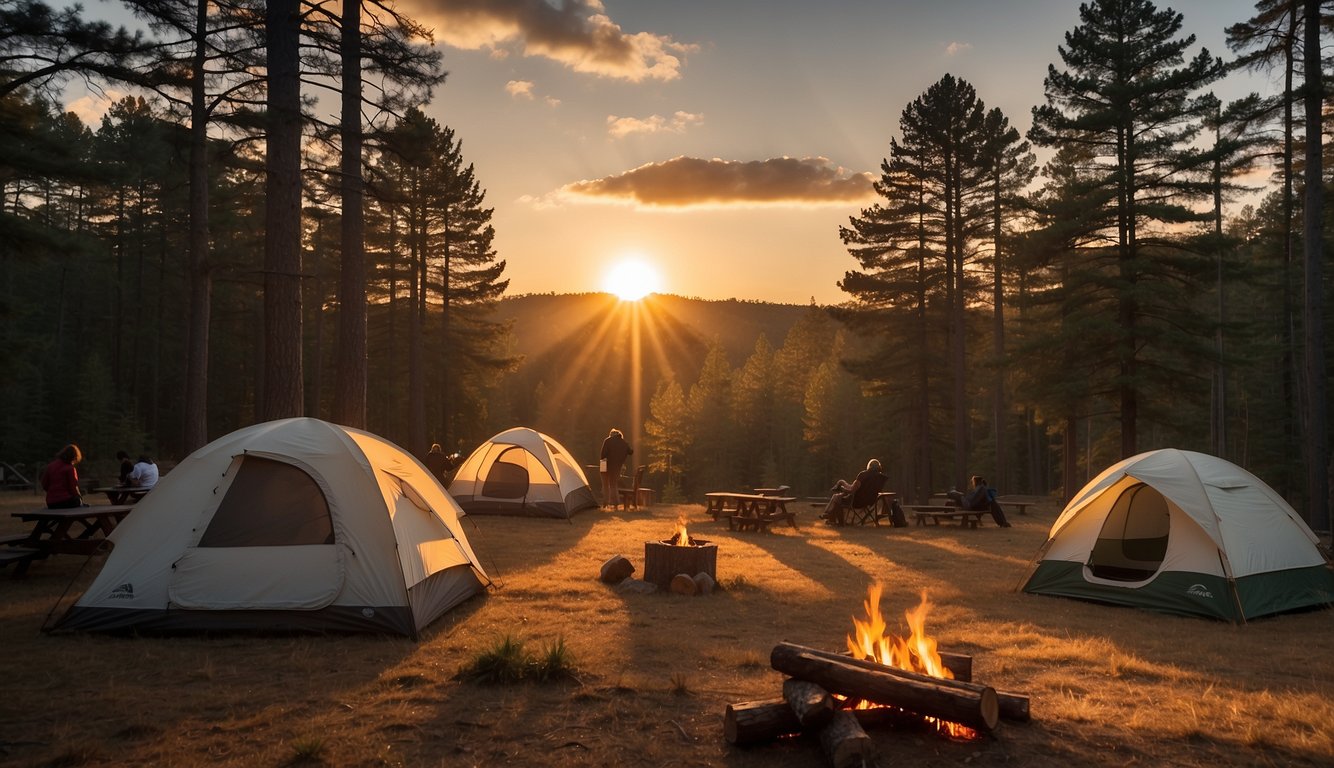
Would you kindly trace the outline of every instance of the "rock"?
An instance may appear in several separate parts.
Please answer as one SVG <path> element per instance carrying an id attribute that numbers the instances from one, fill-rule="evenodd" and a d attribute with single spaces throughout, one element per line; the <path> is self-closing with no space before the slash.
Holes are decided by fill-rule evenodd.
<path id="1" fill-rule="evenodd" d="M 635 572 L 635 567 L 624 555 L 616 555 L 602 565 L 599 579 L 603 582 L 610 584 L 618 584 Z"/>
<path id="2" fill-rule="evenodd" d="M 657 591 L 658 588 L 656 584 L 639 579 L 627 578 L 616 585 L 616 591 L 625 593 L 650 594 Z"/>
<path id="3" fill-rule="evenodd" d="M 710 595 L 716 586 L 716 582 L 707 572 L 699 572 L 693 577 L 693 581 L 696 583 L 699 595 Z"/>
<path id="4" fill-rule="evenodd" d="M 682 573 L 673 577 L 670 583 L 670 590 L 674 593 L 685 595 L 696 595 L 699 591 L 699 587 L 693 578 L 687 574 Z"/>

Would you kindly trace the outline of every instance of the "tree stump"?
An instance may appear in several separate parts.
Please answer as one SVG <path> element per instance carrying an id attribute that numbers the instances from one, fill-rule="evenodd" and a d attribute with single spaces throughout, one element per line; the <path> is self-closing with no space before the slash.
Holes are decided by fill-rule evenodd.
<path id="1" fill-rule="evenodd" d="M 682 573 L 693 574 L 703 572 L 716 579 L 717 544 L 708 541 L 691 538 L 691 544 L 682 546 L 672 544 L 662 541 L 645 541 L 644 580 L 657 584 L 660 588 L 667 589 L 675 576 Z"/>

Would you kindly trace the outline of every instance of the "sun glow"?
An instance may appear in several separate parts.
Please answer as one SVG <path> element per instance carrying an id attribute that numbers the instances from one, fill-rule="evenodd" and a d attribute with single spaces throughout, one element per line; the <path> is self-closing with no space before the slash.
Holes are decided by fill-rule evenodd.
<path id="1" fill-rule="evenodd" d="M 612 267 L 606 275 L 603 282 L 603 289 L 615 295 L 623 301 L 637 301 L 651 293 L 658 292 L 661 287 L 661 279 L 656 269 L 642 260 L 628 259 L 619 262 Z"/>

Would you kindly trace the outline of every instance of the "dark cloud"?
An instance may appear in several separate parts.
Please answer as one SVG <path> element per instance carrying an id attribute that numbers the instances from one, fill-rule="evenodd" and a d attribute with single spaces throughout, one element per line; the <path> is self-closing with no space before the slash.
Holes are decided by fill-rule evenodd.
<path id="1" fill-rule="evenodd" d="M 663 162 L 645 165 L 625 173 L 600 179 L 576 182 L 561 189 L 561 197 L 629 203 L 650 207 L 800 206 L 863 203 L 873 197 L 871 173 L 851 173 L 824 158 L 779 158 L 757 161 L 733 161 L 680 157 Z"/>
<path id="2" fill-rule="evenodd" d="M 523 54 L 550 58 L 576 71 L 638 82 L 647 79 L 672 80 L 679 77 L 683 55 L 697 50 L 695 46 L 676 42 L 669 37 L 645 32 L 627 33 L 607 15 L 600 0 L 567 0 L 558 8 L 542 0 L 407 0 L 405 10 L 434 30 L 436 40 L 455 47 L 467 49 L 499 48 L 512 45 L 519 47 Z"/>

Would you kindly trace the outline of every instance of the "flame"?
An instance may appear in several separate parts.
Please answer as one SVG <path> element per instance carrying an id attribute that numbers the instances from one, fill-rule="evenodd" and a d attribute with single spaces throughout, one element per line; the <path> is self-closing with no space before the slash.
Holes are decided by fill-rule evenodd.
<path id="1" fill-rule="evenodd" d="M 853 658 L 872 660 L 884 665 L 942 679 L 953 679 L 953 673 L 943 665 L 935 639 L 926 635 L 925 620 L 931 606 L 924 589 L 919 605 L 903 614 L 912 634 L 906 639 L 885 633 L 887 626 L 879 607 L 883 585 L 875 583 L 869 587 L 864 606 L 866 619 L 853 618 L 854 634 L 847 636 L 847 645 Z M 972 738 L 977 735 L 972 729 L 960 724 L 926 717 L 940 731 L 954 737 Z M 856 708 L 868 708 L 874 705 L 862 700 Z"/>
<path id="2" fill-rule="evenodd" d="M 669 544 L 676 546 L 690 546 L 690 541 L 687 530 L 687 521 L 683 516 L 677 519 L 677 526 L 673 535 L 668 541 Z"/>

